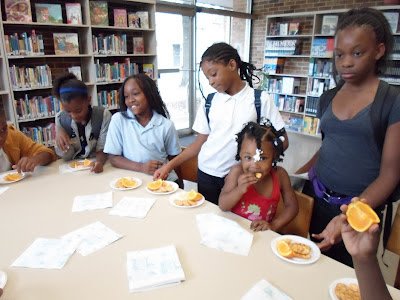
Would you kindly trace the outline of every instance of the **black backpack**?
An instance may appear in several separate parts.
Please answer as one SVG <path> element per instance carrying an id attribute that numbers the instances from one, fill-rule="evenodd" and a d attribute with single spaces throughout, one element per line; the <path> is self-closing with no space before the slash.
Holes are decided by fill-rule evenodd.
<path id="1" fill-rule="evenodd" d="M 92 114 L 91 119 L 92 131 L 90 137 L 96 139 L 96 141 L 99 137 L 102 124 L 103 120 L 104 112 L 105 108 L 103 107 L 96 106 L 92 107 Z M 60 115 L 60 121 L 61 125 L 66 132 L 69 136 L 70 137 L 72 137 L 73 133 L 73 131 L 71 125 L 72 120 L 65 111 L 62 111 Z"/>
<path id="2" fill-rule="evenodd" d="M 395 101 L 400 95 L 399 89 L 381 80 L 374 100 L 371 107 L 370 116 L 373 128 L 376 143 L 380 151 L 382 152 L 388 123 L 389 116 Z M 393 203 L 400 199 L 400 182 L 386 202 L 387 209 L 383 235 L 383 245 L 385 250 L 390 235 L 393 211 Z M 333 98 L 343 85 L 342 84 L 324 93 L 319 99 L 320 103 L 321 116 L 323 115 Z"/>

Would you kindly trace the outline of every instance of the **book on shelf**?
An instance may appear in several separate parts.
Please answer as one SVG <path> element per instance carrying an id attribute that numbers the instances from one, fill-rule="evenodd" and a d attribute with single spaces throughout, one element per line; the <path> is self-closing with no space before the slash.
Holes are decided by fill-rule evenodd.
<path id="1" fill-rule="evenodd" d="M 117 27 L 127 27 L 127 13 L 126 9 L 119 9 L 115 8 L 114 11 L 114 26 Z"/>
<path id="2" fill-rule="evenodd" d="M 135 28 L 140 28 L 140 19 L 136 12 L 129 12 L 128 15 L 128 27 Z"/>
<path id="3" fill-rule="evenodd" d="M 29 88 L 43 87 L 47 87 L 51 86 L 52 81 L 51 68 L 47 65 L 41 65 L 34 67 L 25 67 L 21 66 L 11 65 L 9 68 L 11 83 L 14 90 Z"/>
<path id="4" fill-rule="evenodd" d="M 397 31 L 399 18 L 399 12 L 383 12 L 383 14 L 386 18 L 390 26 L 391 30 L 393 34 L 398 32 Z"/>
<path id="5" fill-rule="evenodd" d="M 278 36 L 279 34 L 279 24 L 277 23 L 270 23 L 270 28 L 269 35 L 272 36 Z"/>
<path id="6" fill-rule="evenodd" d="M 139 18 L 140 22 L 139 21 L 140 27 L 140 28 L 145 29 L 149 29 L 149 16 L 148 11 L 137 11 L 136 14 Z"/>
<path id="7" fill-rule="evenodd" d="M 32 16 L 31 9 L 30 0 L 5 0 L 4 2 L 6 14 L 6 20 L 12 22 L 20 22 L 25 23 L 32 22 Z"/>
<path id="8" fill-rule="evenodd" d="M 300 89 L 300 78 L 290 77 L 283 77 L 282 80 L 282 91 L 280 91 L 284 94 L 298 94 Z"/>
<path id="9" fill-rule="evenodd" d="M 322 20 L 321 33 L 322 34 L 330 35 L 334 35 L 335 33 L 338 21 L 338 15 L 324 15 Z"/>
<path id="10" fill-rule="evenodd" d="M 333 62 L 321 59 L 319 59 L 312 57 L 309 61 L 309 70 L 308 74 L 309 76 L 328 77 L 332 76 L 333 72 Z"/>
<path id="11" fill-rule="evenodd" d="M 145 53 L 144 46 L 144 38 L 142 37 L 133 37 L 133 53 L 136 54 L 143 54 Z"/>
<path id="12" fill-rule="evenodd" d="M 66 3 L 65 6 L 66 10 L 67 22 L 68 24 L 72 24 L 77 25 L 82 24 L 82 15 L 81 4 L 79 3 Z"/>
<path id="13" fill-rule="evenodd" d="M 318 104 L 319 98 L 317 95 L 316 97 L 308 96 L 305 105 L 305 113 L 308 114 L 316 115 L 318 107 Z"/>
<path id="14" fill-rule="evenodd" d="M 118 106 L 118 90 L 114 90 L 108 91 L 104 90 L 97 93 L 98 103 L 98 105 L 109 108 L 114 109 L 116 109 Z"/>
<path id="15" fill-rule="evenodd" d="M 108 14 L 108 3 L 105 1 L 89 1 L 90 9 L 90 14 L 91 24 L 94 25 L 100 25 L 107 26 L 109 25 Z"/>
<path id="16" fill-rule="evenodd" d="M 54 44 L 55 54 L 58 55 L 79 55 L 79 49 L 78 34 L 76 33 L 53 33 Z"/>
<path id="17" fill-rule="evenodd" d="M 68 68 L 68 72 L 74 74 L 77 78 L 77 79 L 82 81 L 82 77 L 81 68 L 80 66 L 72 66 Z"/>
<path id="18" fill-rule="evenodd" d="M 111 54 L 127 54 L 127 38 L 126 34 L 116 35 L 114 34 L 106 36 L 102 33 L 97 36 L 93 35 L 92 38 L 92 45 L 94 54 L 106 55 Z"/>
<path id="19" fill-rule="evenodd" d="M 334 42 L 334 38 L 315 38 L 312 45 L 311 52 L 311 56 L 318 57 L 333 57 Z"/>
<path id="20" fill-rule="evenodd" d="M 301 51 L 301 41 L 294 39 L 289 40 L 285 39 L 283 40 L 266 40 L 265 56 L 271 56 L 292 55 L 296 55 L 300 53 Z"/>
<path id="21" fill-rule="evenodd" d="M 267 74 L 282 74 L 284 69 L 285 58 L 271 57 L 266 57 L 264 60 L 264 72 Z"/>
<path id="22" fill-rule="evenodd" d="M 34 127 L 22 127 L 21 130 L 23 133 L 37 143 L 50 147 L 55 145 L 55 136 L 56 138 L 55 129 L 55 125 L 54 123 L 50 123 L 44 127 L 40 126 Z"/>
<path id="23" fill-rule="evenodd" d="M 129 58 L 125 58 L 123 63 L 116 62 L 112 63 L 100 63 L 99 59 L 96 60 L 95 69 L 96 67 L 96 82 L 118 82 L 123 80 L 127 77 L 139 73 L 139 65 L 135 63 L 131 63 Z"/>
<path id="24" fill-rule="evenodd" d="M 37 118 L 52 117 L 61 110 L 60 103 L 57 99 L 52 96 L 42 97 L 44 96 L 34 96 L 30 99 L 27 93 L 24 97 L 14 100 L 16 111 L 18 116 L 18 120 L 29 120 Z"/>
<path id="25" fill-rule="evenodd" d="M 400 36 L 394 36 L 394 40 L 392 56 L 393 59 L 400 59 Z"/>
<path id="26" fill-rule="evenodd" d="M 143 73 L 144 73 L 148 76 L 153 79 L 154 77 L 154 69 L 153 64 L 143 64 Z"/>
<path id="27" fill-rule="evenodd" d="M 36 19 L 38 23 L 58 23 L 63 24 L 61 4 L 51 4 L 37 3 L 35 4 L 36 14 Z"/>
<path id="28" fill-rule="evenodd" d="M 282 114 L 282 118 L 285 123 L 285 129 L 289 131 L 302 132 L 303 126 L 303 118 L 298 116 L 294 116 L 289 113 L 287 114 Z"/>
<path id="29" fill-rule="evenodd" d="M 293 22 L 289 23 L 289 30 L 288 34 L 291 35 L 298 35 L 299 33 L 299 29 L 300 23 L 296 22 Z"/>
<path id="30" fill-rule="evenodd" d="M 323 92 L 324 92 L 334 87 L 335 86 L 332 87 L 332 84 L 334 84 L 334 79 L 332 78 L 328 78 L 324 79 L 320 78 L 310 78 L 309 81 L 309 91 L 308 95 L 310 96 L 317 97 L 321 96 Z"/>
<path id="31" fill-rule="evenodd" d="M 318 133 L 319 121 L 319 119 L 315 117 L 305 116 L 304 119 L 303 129 L 303 133 L 310 134 L 314 135 Z"/>
<path id="32" fill-rule="evenodd" d="M 283 36 L 288 35 L 289 24 L 287 23 L 279 23 L 279 35 Z"/>

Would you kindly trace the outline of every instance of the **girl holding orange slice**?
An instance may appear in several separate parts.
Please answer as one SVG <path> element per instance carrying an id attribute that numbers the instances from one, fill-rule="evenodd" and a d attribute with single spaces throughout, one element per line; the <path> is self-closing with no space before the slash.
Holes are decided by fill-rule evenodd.
<path id="1" fill-rule="evenodd" d="M 400 96 L 387 98 L 393 88 L 378 77 L 384 70 L 392 49 L 393 40 L 389 24 L 383 14 L 371 8 L 352 9 L 342 16 L 337 27 L 335 38 L 335 65 L 341 79 L 337 87 L 321 96 L 317 117 L 320 118 L 323 139 L 321 148 L 308 163 L 297 171 L 297 173 L 309 172 L 309 177 L 311 182 L 307 182 L 303 192 L 313 197 L 315 201 L 310 229 L 310 233 L 324 254 L 351 266 L 352 261 L 341 240 L 339 221 L 340 205 L 349 203 L 353 197 L 358 196 L 366 199 L 367 203 L 379 213 L 400 180 L 400 153 L 397 148 L 400 137 Z M 373 120 L 373 108 L 383 97 L 384 103 L 393 102 L 388 118 L 380 123 L 388 123 L 382 147 L 377 141 Z M 324 110 L 321 104 L 329 95 L 333 97 Z"/>
<path id="2" fill-rule="evenodd" d="M 226 178 L 225 183 L 219 198 L 219 207 L 225 211 L 231 211 L 252 221 L 251 227 L 254 231 L 269 230 L 278 231 L 292 220 L 298 214 L 298 203 L 292 187 L 287 173 L 282 167 L 276 167 L 276 163 L 281 160 L 280 157 L 283 152 L 283 144 L 270 122 L 261 120 L 261 126 L 254 122 L 249 122 L 237 136 L 238 147 L 236 158 L 240 163 L 232 167 Z M 274 218 L 281 196 L 283 197 L 284 208 L 282 212 L 278 217 Z"/>

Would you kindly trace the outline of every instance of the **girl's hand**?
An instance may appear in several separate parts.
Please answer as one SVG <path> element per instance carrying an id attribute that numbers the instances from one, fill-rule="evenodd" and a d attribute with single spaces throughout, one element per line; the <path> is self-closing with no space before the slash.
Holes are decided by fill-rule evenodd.
<path id="1" fill-rule="evenodd" d="M 254 220 L 251 225 L 250 228 L 251 229 L 254 231 L 263 231 L 271 229 L 270 223 L 269 223 L 265 220 Z"/>
<path id="2" fill-rule="evenodd" d="M 17 169 L 19 174 L 21 171 L 26 172 L 33 172 L 36 166 L 40 165 L 40 162 L 34 157 L 22 157 L 18 162 L 18 163 L 12 166 L 13 169 Z"/>
<path id="3" fill-rule="evenodd" d="M 142 164 L 142 172 L 145 173 L 150 174 L 150 175 L 154 174 L 157 169 L 163 165 L 163 163 L 159 161 L 154 160 L 150 160 L 145 163 Z"/>
<path id="4" fill-rule="evenodd" d="M 72 144 L 70 138 L 67 133 L 63 130 L 61 129 L 56 132 L 56 144 L 59 149 L 64 152 L 67 152 L 71 144 Z"/>
<path id="5" fill-rule="evenodd" d="M 341 227 L 342 223 L 340 221 L 340 216 L 336 216 L 331 220 L 323 231 L 319 234 L 312 234 L 312 235 L 315 239 L 319 239 L 322 240 L 318 243 L 316 243 L 320 250 L 324 252 L 324 251 L 328 251 L 333 245 L 338 243 L 342 240 L 341 237 Z"/>
<path id="6" fill-rule="evenodd" d="M 247 173 L 240 175 L 238 179 L 238 183 L 237 187 L 240 192 L 240 193 L 244 194 L 246 193 L 249 186 L 256 183 L 259 180 L 255 177 L 254 173 Z"/>
<path id="7" fill-rule="evenodd" d="M 90 171 L 92 172 L 99 173 L 103 172 L 103 164 L 101 162 L 95 161 L 96 162 L 92 162 Z"/>
<path id="8" fill-rule="evenodd" d="M 153 180 L 157 180 L 159 179 L 166 180 L 171 170 L 169 169 L 167 165 L 165 165 L 160 168 L 157 169 L 154 173 Z"/>

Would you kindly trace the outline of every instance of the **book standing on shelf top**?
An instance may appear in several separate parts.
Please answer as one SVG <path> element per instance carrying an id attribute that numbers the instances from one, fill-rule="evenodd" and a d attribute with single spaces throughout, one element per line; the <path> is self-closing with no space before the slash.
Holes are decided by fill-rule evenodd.
<path id="1" fill-rule="evenodd" d="M 79 66 L 73 66 L 68 68 L 68 72 L 72 73 L 73 74 L 77 77 L 78 80 L 82 80 L 81 67 Z"/>
<path id="2" fill-rule="evenodd" d="M 114 9 L 114 26 L 117 27 L 127 27 L 127 13 L 126 9 Z"/>
<path id="3" fill-rule="evenodd" d="M 146 11 L 137 11 L 136 14 L 139 17 L 140 21 L 140 28 L 145 29 L 149 29 L 149 19 L 148 12 Z"/>
<path id="4" fill-rule="evenodd" d="M 129 12 L 128 15 L 128 21 L 129 27 L 134 28 L 140 28 L 140 19 L 138 15 L 134 12 Z"/>
<path id="5" fill-rule="evenodd" d="M 288 35 L 288 23 L 279 23 L 279 35 L 283 36 Z"/>
<path id="6" fill-rule="evenodd" d="M 47 4 L 37 3 L 35 4 L 36 12 L 36 18 L 38 23 L 57 23 L 61 24 L 63 23 L 61 6 L 60 4 Z"/>
<path id="7" fill-rule="evenodd" d="M 133 53 L 136 54 L 143 54 L 145 53 L 144 48 L 144 38 L 142 37 L 133 37 Z"/>
<path id="8" fill-rule="evenodd" d="M 102 25 L 107 26 L 109 25 L 108 14 L 108 3 L 105 1 L 89 1 L 90 7 L 90 14 L 91 24 L 94 25 Z"/>
<path id="9" fill-rule="evenodd" d="M 79 48 L 78 37 L 77 33 L 54 33 L 53 36 L 54 40 L 54 44 L 55 54 L 58 55 L 79 55 Z"/>
<path id="10" fill-rule="evenodd" d="M 383 12 L 383 14 L 386 18 L 390 26 L 392 33 L 392 34 L 397 33 L 398 24 L 399 18 L 399 13 L 397 12 Z"/>
<path id="11" fill-rule="evenodd" d="M 298 35 L 299 33 L 299 24 L 301 24 L 297 22 L 295 23 L 289 23 L 289 35 Z"/>
<path id="12" fill-rule="evenodd" d="M 81 4 L 79 3 L 66 3 L 65 5 L 66 9 L 67 21 L 68 24 L 72 24 L 77 25 L 82 24 L 82 15 Z"/>
<path id="13" fill-rule="evenodd" d="M 144 73 L 150 77 L 152 80 L 154 77 L 154 73 L 153 64 L 143 64 L 143 73 Z"/>
<path id="14" fill-rule="evenodd" d="M 321 30 L 321 34 L 334 35 L 335 33 L 338 21 L 338 15 L 324 15 L 323 17 Z"/>
<path id="15" fill-rule="evenodd" d="M 7 21 L 16 22 L 32 22 L 32 17 L 30 1 L 28 0 L 5 0 L 4 3 L 5 3 L 5 7 L 7 19 Z"/>

